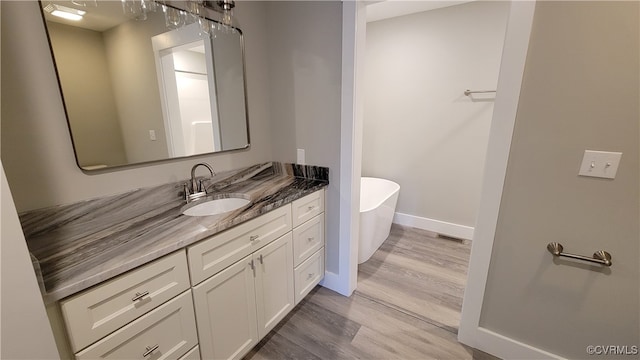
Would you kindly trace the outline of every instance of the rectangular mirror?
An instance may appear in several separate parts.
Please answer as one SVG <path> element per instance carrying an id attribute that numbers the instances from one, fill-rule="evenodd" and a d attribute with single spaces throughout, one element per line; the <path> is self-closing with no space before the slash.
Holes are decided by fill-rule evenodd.
<path id="1" fill-rule="evenodd" d="M 223 25 L 209 18 L 195 16 L 183 10 L 195 2 L 171 2 L 174 7 L 147 0 L 145 9 L 135 8 L 141 1 L 41 1 L 43 15 L 53 55 L 77 162 L 82 170 L 93 170 L 244 148 L 250 147 L 245 84 L 243 34 L 237 27 Z M 77 15 L 75 20 L 53 16 L 59 10 Z M 212 10 L 200 8 L 201 15 Z"/>

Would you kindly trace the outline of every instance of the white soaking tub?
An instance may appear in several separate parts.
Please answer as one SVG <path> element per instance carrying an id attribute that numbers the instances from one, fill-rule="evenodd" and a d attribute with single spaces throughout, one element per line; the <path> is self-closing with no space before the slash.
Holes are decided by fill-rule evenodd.
<path id="1" fill-rule="evenodd" d="M 387 238 L 390 234 L 390 230 L 399 194 L 400 186 L 396 183 L 385 179 L 366 177 L 361 177 L 361 183 L 360 206 L 360 229 L 359 242 L 358 263 L 360 264 L 368 260 Z"/>

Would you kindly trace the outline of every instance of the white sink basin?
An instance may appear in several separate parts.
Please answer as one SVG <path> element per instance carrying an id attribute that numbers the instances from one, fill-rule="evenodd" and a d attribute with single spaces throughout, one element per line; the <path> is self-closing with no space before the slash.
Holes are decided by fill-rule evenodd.
<path id="1" fill-rule="evenodd" d="M 185 206 L 182 211 L 182 214 L 189 216 L 209 216 L 218 215 L 238 209 L 250 203 L 249 200 L 241 198 L 219 198 L 221 199 L 203 200 L 197 201 L 196 203 Z"/>

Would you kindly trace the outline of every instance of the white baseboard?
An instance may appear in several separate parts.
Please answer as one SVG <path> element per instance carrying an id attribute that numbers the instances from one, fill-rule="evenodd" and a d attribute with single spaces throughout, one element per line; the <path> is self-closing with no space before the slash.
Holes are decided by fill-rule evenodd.
<path id="1" fill-rule="evenodd" d="M 413 227 L 421 229 L 456 238 L 468 240 L 472 240 L 474 231 L 473 227 L 427 218 L 396 212 L 394 217 L 393 222 L 397 224 Z"/>
<path id="2" fill-rule="evenodd" d="M 508 359 L 539 360 L 546 359 L 565 360 L 558 355 L 540 349 L 481 327 L 477 327 L 470 330 L 463 331 L 457 335 L 459 342 L 469 346 L 483 351 L 503 359 Z"/>
<path id="3" fill-rule="evenodd" d="M 323 280 L 318 284 L 347 297 L 351 295 L 353 291 L 349 291 L 348 287 L 337 274 L 333 273 L 334 272 L 325 271 L 325 275 Z"/>

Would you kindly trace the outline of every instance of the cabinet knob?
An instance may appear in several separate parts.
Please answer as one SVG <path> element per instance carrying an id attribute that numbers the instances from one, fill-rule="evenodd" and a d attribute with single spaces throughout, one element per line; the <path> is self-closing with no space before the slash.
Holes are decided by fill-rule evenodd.
<path id="1" fill-rule="evenodd" d="M 314 274 L 313 273 L 309 273 L 307 279 L 308 280 L 312 279 L 314 276 Z"/>
<path id="2" fill-rule="evenodd" d="M 314 239 L 314 237 L 309 237 L 308 240 L 308 242 L 312 242 Z"/>
<path id="3" fill-rule="evenodd" d="M 145 349 L 147 350 L 143 353 L 143 357 L 146 357 L 150 355 L 159 348 L 159 344 L 157 344 L 153 346 L 147 346 Z"/>
<path id="4" fill-rule="evenodd" d="M 259 237 L 259 235 L 254 235 L 250 236 L 250 241 L 252 241 L 252 242 L 258 239 Z"/>
<path id="5" fill-rule="evenodd" d="M 308 211 L 314 210 L 315 208 L 315 206 L 308 206 Z"/>
<path id="6" fill-rule="evenodd" d="M 140 292 L 136 292 L 134 297 L 132 299 L 133 302 L 141 300 L 146 296 L 149 295 L 149 291 L 145 291 L 141 293 Z"/>

